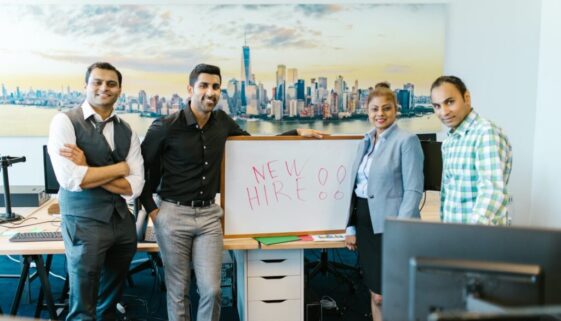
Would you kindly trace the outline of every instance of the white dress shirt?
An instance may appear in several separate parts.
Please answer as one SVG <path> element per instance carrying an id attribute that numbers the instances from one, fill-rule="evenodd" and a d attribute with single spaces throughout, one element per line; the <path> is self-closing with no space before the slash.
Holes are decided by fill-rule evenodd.
<path id="1" fill-rule="evenodd" d="M 76 144 L 76 138 L 74 128 L 70 119 L 65 113 L 58 113 L 53 117 L 50 127 L 48 145 L 48 150 L 56 177 L 61 187 L 65 188 L 69 191 L 78 192 L 82 190 L 80 186 L 88 169 L 88 166 L 77 165 L 70 160 L 60 155 L 60 150 L 66 144 Z M 127 202 L 137 197 L 141 194 L 144 183 L 144 174 L 143 159 L 141 154 L 140 141 L 136 133 L 132 130 L 130 147 L 126 159 L 127 164 L 129 167 L 129 175 L 124 177 L 130 184 L 132 191 L 132 196 L 121 195 Z M 113 122 L 108 122 L 103 130 L 103 134 L 111 149 L 115 150 L 114 135 L 114 129 Z M 99 116 L 86 100 L 81 106 L 85 121 L 93 114 L 95 119 L 98 123 L 103 121 L 100 115 Z M 115 121 L 121 121 L 113 109 L 113 113 L 108 118 L 115 117 Z M 94 122 L 90 120 L 94 126 Z"/>

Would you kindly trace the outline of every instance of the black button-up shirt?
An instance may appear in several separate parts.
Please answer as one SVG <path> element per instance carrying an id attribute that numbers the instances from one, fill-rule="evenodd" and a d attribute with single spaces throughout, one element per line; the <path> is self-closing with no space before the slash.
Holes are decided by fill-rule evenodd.
<path id="1" fill-rule="evenodd" d="M 146 172 L 145 178 L 146 182 L 141 198 L 142 202 L 148 213 L 157 208 L 151 194 L 157 189 L 161 198 L 184 202 L 213 199 L 219 190 L 220 182 L 220 170 L 226 139 L 230 136 L 250 135 L 249 133 L 240 128 L 238 124 L 222 110 L 213 111 L 203 129 L 199 127 L 189 105 L 185 110 L 155 120 L 150 127 L 141 146 Z"/>

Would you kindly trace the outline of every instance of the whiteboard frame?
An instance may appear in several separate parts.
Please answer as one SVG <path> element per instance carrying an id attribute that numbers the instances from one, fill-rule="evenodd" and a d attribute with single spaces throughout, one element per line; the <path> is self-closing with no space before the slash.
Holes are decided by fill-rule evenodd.
<path id="1" fill-rule="evenodd" d="M 225 170 L 226 166 L 225 162 L 226 158 L 226 148 L 224 148 L 223 158 L 221 164 L 220 189 L 220 202 L 224 215 L 221 220 L 222 226 L 224 233 L 224 238 L 235 238 L 268 237 L 276 236 L 299 235 L 325 234 L 344 233 L 345 229 L 339 230 L 320 230 L 302 231 L 294 232 L 290 231 L 273 233 L 232 234 L 226 234 L 225 223 L 225 218 L 227 214 L 225 208 L 226 199 L 225 190 L 225 179 L 226 175 Z M 297 136 L 231 136 L 226 141 L 288 141 L 317 140 L 359 140 L 365 137 L 362 135 L 338 135 L 334 136 L 330 135 L 324 135 L 321 139 Z"/>

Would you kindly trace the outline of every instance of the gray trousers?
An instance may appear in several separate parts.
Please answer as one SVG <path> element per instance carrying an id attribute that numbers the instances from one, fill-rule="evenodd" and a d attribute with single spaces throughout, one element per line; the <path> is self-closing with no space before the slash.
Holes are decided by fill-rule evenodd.
<path id="1" fill-rule="evenodd" d="M 116 305 L 121 295 L 123 284 L 129 269 L 129 265 L 136 251 L 137 243 L 134 218 L 131 214 L 122 219 L 117 213 L 113 213 L 109 223 L 81 217 L 64 215 L 62 221 L 62 232 L 67 260 L 70 292 L 69 300 L 69 311 L 66 320 L 116 320 Z"/>
<path id="2" fill-rule="evenodd" d="M 190 265 L 193 264 L 200 297 L 197 315 L 197 321 L 219 321 L 220 317 L 221 290 L 220 283 L 223 246 L 223 237 L 220 219 L 223 214 L 222 209 L 217 205 L 201 208 L 193 208 L 162 201 L 159 212 L 154 223 L 155 229 L 164 267 L 166 288 L 167 288 L 167 303 L 168 321 L 191 321 L 190 310 Z"/>

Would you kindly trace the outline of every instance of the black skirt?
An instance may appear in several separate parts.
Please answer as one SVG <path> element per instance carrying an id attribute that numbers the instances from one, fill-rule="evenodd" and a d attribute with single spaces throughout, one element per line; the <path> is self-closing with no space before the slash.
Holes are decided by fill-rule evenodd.
<path id="1" fill-rule="evenodd" d="M 359 263 L 363 272 L 363 276 L 364 282 L 369 289 L 373 292 L 381 295 L 382 255 L 382 233 L 374 234 L 367 200 L 363 198 L 357 197 L 356 227 L 357 249 L 359 256 Z"/>

